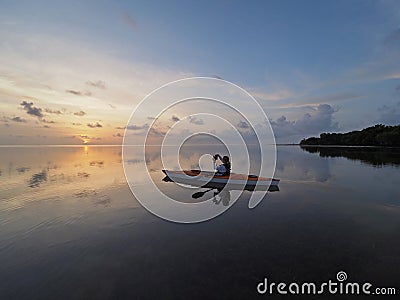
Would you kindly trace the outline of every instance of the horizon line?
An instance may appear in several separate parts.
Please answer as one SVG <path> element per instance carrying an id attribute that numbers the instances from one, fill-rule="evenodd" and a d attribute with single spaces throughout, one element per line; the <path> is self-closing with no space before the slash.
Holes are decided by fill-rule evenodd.
<path id="1" fill-rule="evenodd" d="M 139 144 L 131 144 L 127 145 L 119 144 L 7 144 L 1 145 L 0 143 L 0 148 L 15 147 L 89 147 L 87 146 L 96 147 L 109 147 L 136 146 L 168 146 L 168 147 L 172 146 L 176 146 L 178 145 L 173 145 L 151 144 L 147 145 Z M 225 146 L 220 144 L 208 143 L 206 144 L 202 143 L 204 144 L 182 145 L 183 146 L 206 146 L 210 145 L 221 146 Z M 299 143 L 277 143 L 275 144 L 267 144 L 270 145 L 299 145 Z M 227 145 L 236 146 L 242 144 L 225 144 Z M 256 144 L 250 143 L 252 144 L 245 144 L 248 145 L 258 145 L 260 144 Z"/>

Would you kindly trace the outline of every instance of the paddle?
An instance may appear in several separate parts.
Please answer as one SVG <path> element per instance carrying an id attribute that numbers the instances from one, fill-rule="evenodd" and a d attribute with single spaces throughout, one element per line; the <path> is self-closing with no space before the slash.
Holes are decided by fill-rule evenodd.
<path id="1" fill-rule="evenodd" d="M 193 194 L 192 193 L 192 198 L 197 199 L 203 196 L 204 196 L 204 194 L 214 189 L 212 188 L 210 189 L 209 189 L 205 191 L 201 192 L 197 192 Z"/>

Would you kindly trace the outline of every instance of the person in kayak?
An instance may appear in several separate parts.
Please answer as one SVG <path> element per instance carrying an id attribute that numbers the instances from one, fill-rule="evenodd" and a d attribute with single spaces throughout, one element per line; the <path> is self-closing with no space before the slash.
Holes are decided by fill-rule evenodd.
<path id="1" fill-rule="evenodd" d="M 221 157 L 221 155 L 217 154 L 214 155 L 214 160 L 220 159 L 222 162 L 222 164 L 220 164 L 217 166 L 216 167 L 216 175 L 222 176 L 226 175 L 230 175 L 231 168 L 231 164 L 228 156 L 225 156 Z"/>

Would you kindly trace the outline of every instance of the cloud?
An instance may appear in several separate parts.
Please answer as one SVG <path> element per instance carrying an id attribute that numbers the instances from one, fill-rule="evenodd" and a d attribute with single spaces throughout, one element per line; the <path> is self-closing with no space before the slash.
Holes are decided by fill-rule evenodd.
<path id="1" fill-rule="evenodd" d="M 94 123 L 95 124 L 91 123 L 88 123 L 87 126 L 91 128 L 99 128 L 104 127 L 98 122 Z"/>
<path id="2" fill-rule="evenodd" d="M 296 95 L 293 91 L 286 89 L 282 89 L 277 91 L 266 93 L 267 92 L 257 91 L 253 89 L 250 89 L 250 92 L 253 97 L 260 100 L 265 101 L 278 101 L 290 98 Z"/>
<path id="3" fill-rule="evenodd" d="M 21 123 L 25 123 L 28 122 L 24 119 L 20 117 L 17 116 L 9 119 L 12 121 Z"/>
<path id="4" fill-rule="evenodd" d="M 295 102 L 281 103 L 281 102 L 276 105 L 272 106 L 273 108 L 277 109 L 300 108 L 311 108 L 321 104 L 336 102 L 351 100 L 356 99 L 363 97 L 361 95 L 349 92 L 343 92 L 345 93 L 340 93 L 322 96 L 314 97 L 305 97 L 300 100 L 296 100 Z"/>
<path id="5" fill-rule="evenodd" d="M 189 116 L 188 119 L 189 117 L 189 122 L 196 125 L 203 125 L 204 123 L 205 122 L 201 119 L 194 116 Z"/>
<path id="6" fill-rule="evenodd" d="M 87 135 L 81 135 L 83 134 L 79 135 L 80 138 L 86 140 L 100 140 L 103 138 L 99 137 L 91 137 Z M 74 138 L 74 136 L 71 137 Z"/>
<path id="7" fill-rule="evenodd" d="M 77 116 L 82 116 L 86 115 L 86 112 L 85 112 L 81 110 L 82 111 L 76 112 L 73 114 Z"/>
<path id="8" fill-rule="evenodd" d="M 22 106 L 27 113 L 28 114 L 38 117 L 40 122 L 52 124 L 56 123 L 55 122 L 51 120 L 47 120 L 43 118 L 44 116 L 42 112 L 43 111 L 42 108 L 37 107 L 33 106 L 33 102 L 28 103 L 26 100 L 19 104 Z M 25 122 L 20 120 L 24 120 L 18 117 L 17 117 L 12 121 L 21 122 Z M 45 109 L 46 112 L 49 109 Z"/>
<path id="9" fill-rule="evenodd" d="M 31 102 L 29 103 L 26 101 L 24 101 L 20 103 L 21 107 L 22 105 L 24 109 L 27 113 L 28 114 L 35 116 L 39 118 L 41 118 L 43 117 L 42 110 L 41 108 L 35 107 L 32 105 L 35 103 Z"/>
<path id="10" fill-rule="evenodd" d="M 385 37 L 384 41 L 383 42 L 384 46 L 393 46 L 400 45 L 400 28 L 398 28 Z"/>
<path id="11" fill-rule="evenodd" d="M 101 89 L 106 89 L 106 85 L 104 81 L 100 80 L 96 81 L 87 81 L 86 83 L 87 85 Z"/>
<path id="12" fill-rule="evenodd" d="M 114 134 L 113 137 L 116 137 L 121 138 L 124 136 L 122 134 L 118 133 Z"/>
<path id="13" fill-rule="evenodd" d="M 126 127 L 126 129 L 131 130 L 140 130 L 147 129 L 149 127 L 148 124 L 145 124 L 140 126 L 138 125 L 130 125 Z"/>
<path id="14" fill-rule="evenodd" d="M 52 109 L 45 108 L 44 111 L 51 114 L 58 114 L 56 115 L 64 114 L 59 110 L 50 110 Z"/>
<path id="15" fill-rule="evenodd" d="M 141 162 L 144 160 L 136 159 L 130 159 L 126 161 L 128 164 L 136 164 Z"/>
<path id="16" fill-rule="evenodd" d="M 83 91 L 69 90 L 64 91 L 66 92 L 74 95 L 81 96 L 90 96 L 93 94 L 89 91 Z"/>
<path id="17" fill-rule="evenodd" d="M 131 28 L 136 31 L 138 29 L 138 25 L 135 19 L 129 14 L 125 12 L 123 12 L 121 13 L 122 19 L 126 25 L 127 25 Z"/>
<path id="18" fill-rule="evenodd" d="M 55 122 L 55 121 L 43 119 L 41 119 L 41 122 L 45 123 L 54 124 Z"/>
<path id="19" fill-rule="evenodd" d="M 135 124 L 127 126 L 120 126 L 114 128 L 122 130 L 126 129 L 136 131 L 146 129 L 150 126 L 147 123 L 143 125 L 137 125 Z"/>
<path id="20" fill-rule="evenodd" d="M 107 104 L 111 107 L 109 108 L 115 109 L 117 107 L 111 104 Z"/>
<path id="21" fill-rule="evenodd" d="M 155 136 L 161 137 L 165 136 L 166 132 L 166 131 L 154 128 L 153 126 L 150 130 L 149 134 Z"/>
<path id="22" fill-rule="evenodd" d="M 79 126 L 83 124 L 80 123 L 70 123 L 75 126 Z"/>
<path id="23" fill-rule="evenodd" d="M 46 125 L 44 125 L 43 128 L 52 128 L 50 126 Z"/>
<path id="24" fill-rule="evenodd" d="M 250 127 L 248 123 L 244 121 L 240 121 L 237 126 L 240 128 L 244 129 L 248 129 Z"/>
<path id="25" fill-rule="evenodd" d="M 172 122 L 173 121 L 176 122 L 180 121 L 180 118 L 174 115 L 171 117 Z"/>
<path id="26" fill-rule="evenodd" d="M 276 120 L 271 120 L 271 125 L 277 138 L 298 135 L 305 135 L 318 134 L 322 132 L 338 130 L 338 123 L 333 121 L 333 114 L 337 111 L 328 104 L 320 104 L 317 108 L 313 109 L 312 113 L 307 113 L 303 115 L 300 119 L 293 121 L 287 120 L 286 116 L 282 116 Z"/>
<path id="27" fill-rule="evenodd" d="M 348 100 L 353 99 L 361 98 L 361 96 L 357 94 L 349 92 L 343 92 L 345 93 L 341 93 L 330 95 L 310 98 L 308 99 L 310 103 L 317 103 L 317 104 L 321 103 L 332 102 Z"/>
<path id="28" fill-rule="evenodd" d="M 382 123 L 388 125 L 399 125 L 400 123 L 400 102 L 396 103 L 398 104 L 390 105 L 383 105 L 382 107 L 378 108 L 378 112 L 381 114 L 377 121 L 378 123 Z"/>

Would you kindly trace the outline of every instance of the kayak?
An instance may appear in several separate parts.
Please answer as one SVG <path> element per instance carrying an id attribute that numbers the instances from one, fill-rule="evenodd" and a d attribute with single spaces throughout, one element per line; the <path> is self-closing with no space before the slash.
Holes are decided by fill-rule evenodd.
<path id="1" fill-rule="evenodd" d="M 280 181 L 279 179 L 261 177 L 254 175 L 249 175 L 233 173 L 229 175 L 217 175 L 213 172 L 196 170 L 184 170 L 180 171 L 162 170 L 166 177 L 163 181 L 171 181 L 194 186 L 203 187 L 223 188 L 227 183 L 230 189 L 239 189 L 243 188 L 247 190 L 260 189 L 267 189 L 273 186 L 277 187 Z"/>

